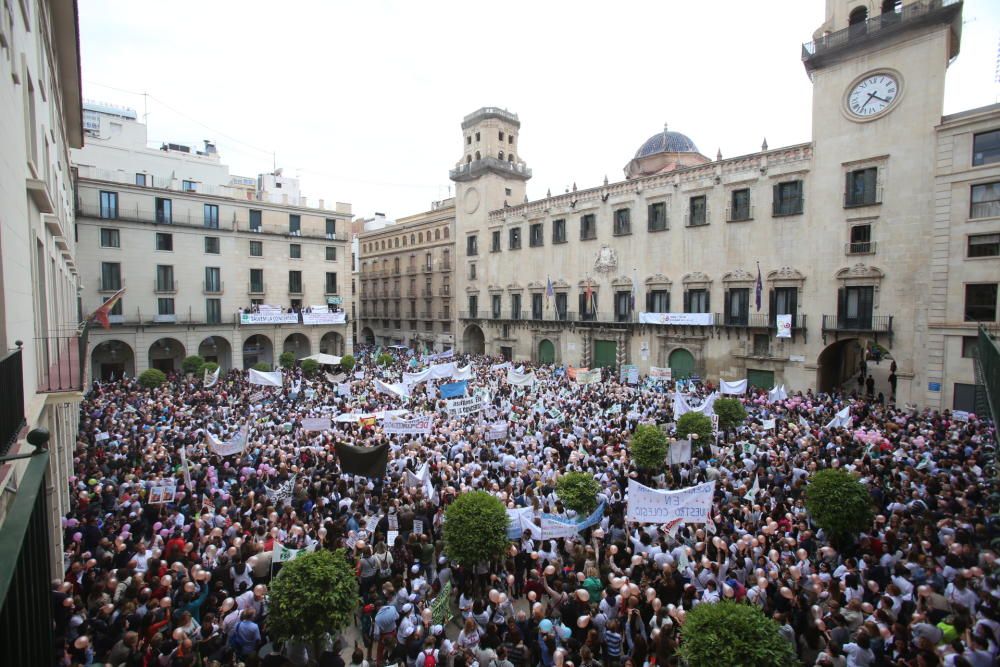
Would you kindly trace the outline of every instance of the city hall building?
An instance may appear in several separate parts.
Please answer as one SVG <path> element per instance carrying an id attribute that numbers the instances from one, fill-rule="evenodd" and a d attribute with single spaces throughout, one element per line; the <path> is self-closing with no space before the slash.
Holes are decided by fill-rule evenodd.
<path id="1" fill-rule="evenodd" d="M 974 375 L 971 353 L 978 322 L 997 322 L 997 285 L 1000 280 L 1000 105 L 942 117 L 946 67 L 959 53 L 963 3 L 937 0 L 870 2 L 827 0 L 826 21 L 802 49 L 802 60 L 813 85 L 812 141 L 730 158 L 708 157 L 678 128 L 657 129 L 625 165 L 625 179 L 527 201 L 524 187 L 532 175 L 519 145 L 521 119 L 505 109 L 485 107 L 465 117 L 461 125 L 462 155 L 449 175 L 455 183 L 455 338 L 459 350 L 502 355 L 510 359 L 618 369 L 623 365 L 669 368 L 674 377 L 746 379 L 762 387 L 784 384 L 788 390 L 834 390 L 857 375 L 864 350 L 877 350 L 897 362 L 897 402 L 942 408 L 972 408 Z M 385 262 L 362 262 L 361 282 L 385 290 Z"/>

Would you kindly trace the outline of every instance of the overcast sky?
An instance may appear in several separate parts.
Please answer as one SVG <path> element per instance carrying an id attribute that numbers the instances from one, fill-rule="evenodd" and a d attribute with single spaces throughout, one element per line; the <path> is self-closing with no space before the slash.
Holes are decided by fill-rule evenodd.
<path id="1" fill-rule="evenodd" d="M 462 155 L 460 122 L 464 115 L 482 106 L 501 106 L 517 113 L 522 123 L 518 148 L 534 175 L 527 188 L 531 200 L 564 190 L 575 181 L 581 188 L 623 179 L 622 169 L 642 142 L 664 126 L 687 134 L 705 155 L 737 156 L 758 150 L 765 136 L 771 148 L 810 139 L 811 86 L 800 60 L 801 45 L 823 21 L 824 0 L 724 0 L 688 2 L 404 2 L 206 1 L 134 2 L 82 0 L 80 10 L 83 88 L 86 99 L 134 107 L 142 118 L 146 91 L 150 140 L 200 145 L 202 139 L 214 139 L 232 173 L 250 176 L 272 169 L 272 151 L 287 174 L 300 176 L 306 196 L 353 203 L 356 216 L 381 211 L 393 219 L 424 210 L 449 194 L 448 171 Z M 996 73 L 1000 30 L 1000 1 L 965 0 L 962 52 L 948 72 L 945 113 L 1000 102 Z"/>

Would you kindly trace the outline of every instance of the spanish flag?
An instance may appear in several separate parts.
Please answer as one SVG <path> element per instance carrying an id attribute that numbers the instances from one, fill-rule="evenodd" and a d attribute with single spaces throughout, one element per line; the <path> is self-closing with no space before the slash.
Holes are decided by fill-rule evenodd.
<path id="1" fill-rule="evenodd" d="M 102 328 L 106 329 L 110 329 L 110 323 L 109 316 L 111 311 L 125 293 L 124 286 L 109 298 L 89 316 L 84 321 L 83 326 L 85 327 L 95 320 L 101 324 Z"/>

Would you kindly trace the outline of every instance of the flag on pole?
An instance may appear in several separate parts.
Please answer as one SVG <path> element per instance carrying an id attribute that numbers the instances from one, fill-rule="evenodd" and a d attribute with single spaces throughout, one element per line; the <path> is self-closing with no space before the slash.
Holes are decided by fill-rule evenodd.
<path id="1" fill-rule="evenodd" d="M 636 307 L 636 284 L 637 280 L 636 275 L 636 271 L 637 270 L 633 269 L 633 277 L 631 290 L 630 295 L 630 312 L 634 312 Z"/>
<path id="2" fill-rule="evenodd" d="M 550 277 L 548 277 L 547 285 L 545 294 L 546 298 L 546 305 L 554 296 L 554 291 L 553 284 Z"/>
<path id="3" fill-rule="evenodd" d="M 109 316 L 112 310 L 125 293 L 125 288 L 123 287 L 106 300 L 106 301 L 84 320 L 83 326 L 85 327 L 91 322 L 96 320 L 105 329 L 110 329 L 110 323 Z"/>
<path id="4" fill-rule="evenodd" d="M 593 306 L 593 292 L 590 281 L 588 277 L 585 292 L 585 313 L 589 314 L 593 314 L 595 310 Z M 582 316 L 584 313 L 581 313 Z"/>
<path id="5" fill-rule="evenodd" d="M 762 292 L 762 278 L 760 269 L 759 262 L 757 262 L 758 275 L 757 276 L 755 288 L 755 295 L 756 311 L 759 312 L 761 308 Z"/>

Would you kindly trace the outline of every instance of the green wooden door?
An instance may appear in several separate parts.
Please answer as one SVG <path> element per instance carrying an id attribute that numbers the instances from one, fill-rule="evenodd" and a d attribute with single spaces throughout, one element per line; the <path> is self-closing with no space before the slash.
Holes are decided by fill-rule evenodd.
<path id="1" fill-rule="evenodd" d="M 613 341 L 596 340 L 594 344 L 593 361 L 592 368 L 602 367 L 615 367 L 616 343 Z"/>
<path id="2" fill-rule="evenodd" d="M 768 390 L 774 387 L 774 371 L 749 369 L 747 371 L 747 379 L 750 386 Z"/>
<path id="3" fill-rule="evenodd" d="M 685 379 L 689 377 L 694 373 L 695 363 L 693 355 L 688 351 L 684 349 L 677 349 L 670 353 L 668 361 L 668 365 L 671 369 L 673 379 Z"/>
<path id="4" fill-rule="evenodd" d="M 553 343 L 549 339 L 544 339 L 539 343 L 538 354 L 538 363 L 551 364 L 555 362 L 555 352 Z"/>

